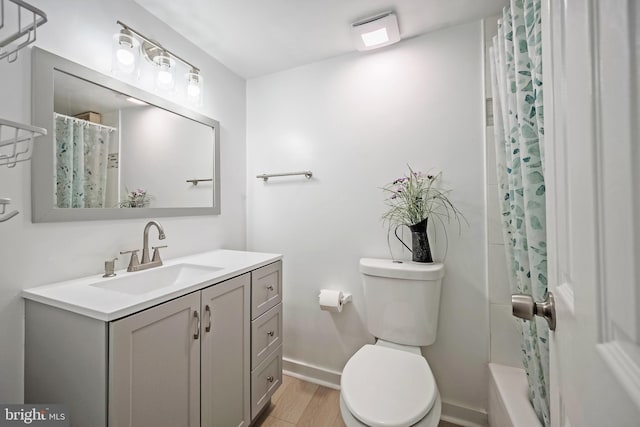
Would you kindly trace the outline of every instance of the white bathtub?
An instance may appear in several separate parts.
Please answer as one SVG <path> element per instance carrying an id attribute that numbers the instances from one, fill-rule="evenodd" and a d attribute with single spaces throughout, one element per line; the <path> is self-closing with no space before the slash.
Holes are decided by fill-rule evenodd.
<path id="1" fill-rule="evenodd" d="M 524 370 L 503 365 L 490 363 L 489 398 L 488 419 L 490 427 L 541 427 L 542 425 L 538 419 L 528 399 L 526 374 Z"/>

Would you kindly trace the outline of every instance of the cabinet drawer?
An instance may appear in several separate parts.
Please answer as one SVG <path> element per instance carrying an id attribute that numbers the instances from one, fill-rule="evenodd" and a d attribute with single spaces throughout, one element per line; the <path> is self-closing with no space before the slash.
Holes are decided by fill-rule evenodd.
<path id="1" fill-rule="evenodd" d="M 251 313 L 252 319 L 255 319 L 282 301 L 282 262 L 279 261 L 255 270 L 251 272 L 252 278 L 252 306 Z"/>
<path id="2" fill-rule="evenodd" d="M 277 348 L 281 345 L 282 341 L 281 335 L 282 333 L 282 304 L 278 304 L 252 322 L 252 357 L 251 366 L 253 370 L 261 363 Z"/>
<path id="3" fill-rule="evenodd" d="M 251 418 L 254 419 L 269 402 L 272 395 L 282 383 L 282 346 L 281 346 L 251 373 L 251 396 Z"/>

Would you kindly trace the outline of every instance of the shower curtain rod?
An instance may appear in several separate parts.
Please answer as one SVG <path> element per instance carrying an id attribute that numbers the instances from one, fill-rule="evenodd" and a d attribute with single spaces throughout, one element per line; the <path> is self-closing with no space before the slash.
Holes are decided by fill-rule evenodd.
<path id="1" fill-rule="evenodd" d="M 70 119 L 81 123 L 84 124 L 106 129 L 110 131 L 117 131 L 117 128 L 92 122 L 86 120 L 71 116 L 64 115 L 64 114 L 57 113 L 53 112 L 55 117 L 60 117 L 65 119 Z"/>

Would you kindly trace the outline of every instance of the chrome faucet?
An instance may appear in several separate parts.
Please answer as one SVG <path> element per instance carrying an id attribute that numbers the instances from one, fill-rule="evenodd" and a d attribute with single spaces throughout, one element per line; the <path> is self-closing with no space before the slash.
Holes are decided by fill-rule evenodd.
<path id="1" fill-rule="evenodd" d="M 158 229 L 160 241 L 166 238 L 162 225 L 153 219 L 145 225 L 143 236 L 142 261 L 138 260 L 137 252 L 140 250 L 121 251 L 120 254 L 131 253 L 131 257 L 127 271 L 131 272 L 143 270 L 163 265 L 162 261 L 160 257 L 159 249 L 168 247 L 165 245 L 152 247 L 154 251 L 152 259 L 150 259 L 149 252 L 149 231 L 152 225 Z"/>
<path id="2" fill-rule="evenodd" d="M 143 246 L 142 259 L 141 264 L 143 265 L 150 262 L 149 251 L 149 231 L 151 226 L 155 225 L 158 230 L 159 234 L 159 239 L 164 240 L 166 236 L 165 236 L 163 228 L 157 221 L 153 220 L 146 224 L 143 235 Z M 159 256 L 158 251 L 159 247 L 154 247 L 154 260 L 157 252 Z M 162 263 L 160 260 L 160 266 Z"/>

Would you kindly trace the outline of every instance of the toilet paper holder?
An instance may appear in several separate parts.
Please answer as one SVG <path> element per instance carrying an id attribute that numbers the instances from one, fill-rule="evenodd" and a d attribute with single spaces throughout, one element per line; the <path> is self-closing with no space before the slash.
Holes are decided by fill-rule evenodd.
<path id="1" fill-rule="evenodd" d="M 350 293 L 343 293 L 343 296 L 341 300 L 343 305 L 347 303 L 352 302 L 352 294 Z"/>
<path id="2" fill-rule="evenodd" d="M 318 297 L 321 310 L 337 312 L 341 312 L 344 305 L 352 301 L 352 293 L 344 293 L 338 290 L 334 290 L 322 289 Z"/>

